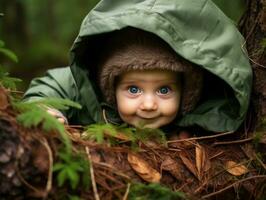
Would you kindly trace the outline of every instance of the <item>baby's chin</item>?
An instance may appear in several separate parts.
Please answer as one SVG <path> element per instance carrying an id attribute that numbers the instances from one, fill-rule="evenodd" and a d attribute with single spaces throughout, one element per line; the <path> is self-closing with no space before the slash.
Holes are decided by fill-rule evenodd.
<path id="1" fill-rule="evenodd" d="M 139 122 L 137 123 L 130 124 L 133 126 L 139 128 L 146 128 L 157 129 L 163 126 L 164 126 L 164 124 L 152 123 L 144 123 Z"/>

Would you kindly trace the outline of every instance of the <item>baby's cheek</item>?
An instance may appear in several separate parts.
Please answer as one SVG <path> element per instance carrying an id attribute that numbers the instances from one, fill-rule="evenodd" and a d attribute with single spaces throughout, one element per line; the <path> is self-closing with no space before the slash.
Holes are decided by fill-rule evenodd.
<path id="1" fill-rule="evenodd" d="M 119 113 L 123 114 L 124 115 L 132 115 L 136 113 L 137 107 L 136 102 L 132 101 L 128 99 L 117 99 L 118 109 Z"/>
<path id="2" fill-rule="evenodd" d="M 162 106 L 162 108 L 161 112 L 166 116 L 173 116 L 174 114 L 174 117 L 177 113 L 179 109 L 179 102 L 176 101 L 176 100 L 172 100 L 168 102 L 165 102 L 164 106 Z"/>

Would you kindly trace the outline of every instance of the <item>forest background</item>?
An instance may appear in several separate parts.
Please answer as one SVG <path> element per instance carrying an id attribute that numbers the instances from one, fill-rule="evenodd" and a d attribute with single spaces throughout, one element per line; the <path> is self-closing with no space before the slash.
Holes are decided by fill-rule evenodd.
<path id="1" fill-rule="evenodd" d="M 24 80 L 17 85 L 19 90 L 23 91 L 28 87 L 29 83 L 32 78 L 44 75 L 45 71 L 50 68 L 68 66 L 69 50 L 74 40 L 78 33 L 82 20 L 91 9 L 97 4 L 99 0 L 13 0 L 0 0 L 0 40 L 5 41 L 5 47 L 12 50 L 18 56 L 18 62 L 16 63 L 10 61 L 0 54 L 0 62 L 12 76 Z M 245 0 L 213 0 L 236 25 L 240 19 L 246 8 Z"/>

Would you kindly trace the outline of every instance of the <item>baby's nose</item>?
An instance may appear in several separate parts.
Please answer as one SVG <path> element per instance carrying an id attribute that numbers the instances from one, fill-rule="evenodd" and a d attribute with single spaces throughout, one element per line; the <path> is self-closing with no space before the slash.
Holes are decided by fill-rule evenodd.
<path id="1" fill-rule="evenodd" d="M 156 110 L 158 106 L 156 101 L 156 97 L 153 95 L 145 95 L 142 102 L 141 107 L 142 110 Z"/>

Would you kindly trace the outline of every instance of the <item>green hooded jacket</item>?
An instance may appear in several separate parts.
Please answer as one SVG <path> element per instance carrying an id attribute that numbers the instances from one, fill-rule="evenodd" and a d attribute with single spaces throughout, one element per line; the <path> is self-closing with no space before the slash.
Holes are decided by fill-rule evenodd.
<path id="1" fill-rule="evenodd" d="M 186 127 L 196 125 L 208 130 L 217 132 L 228 131 L 235 131 L 243 121 L 248 108 L 252 81 L 252 73 L 246 51 L 243 47 L 244 41 L 233 22 L 210 0 L 102 0 L 88 14 L 83 21 L 78 35 L 71 49 L 69 67 L 53 69 L 48 71 L 46 76 L 33 80 L 24 98 L 29 101 L 45 97 L 52 97 L 67 98 L 82 104 L 82 110 L 71 109 L 64 113 L 71 123 L 85 125 L 103 121 L 102 107 L 110 121 L 117 122 L 119 117 L 114 108 L 102 102 L 100 92 L 95 80 L 96 65 L 94 61 L 102 48 L 104 48 L 106 35 L 126 27 L 133 27 L 154 33 L 170 45 L 176 53 L 214 75 L 229 88 L 227 92 L 217 86 L 217 91 L 211 82 L 205 84 L 211 84 L 217 95 L 212 95 L 205 92 L 205 99 L 191 112 L 176 121 L 177 125 Z"/>

